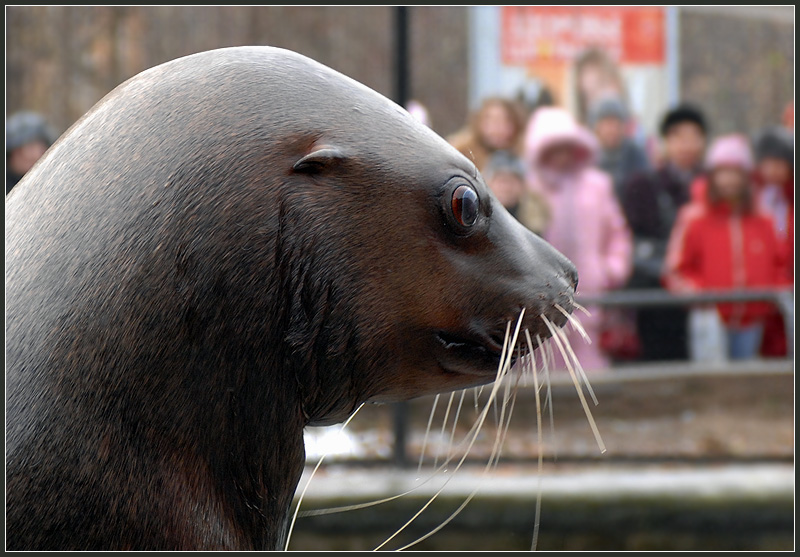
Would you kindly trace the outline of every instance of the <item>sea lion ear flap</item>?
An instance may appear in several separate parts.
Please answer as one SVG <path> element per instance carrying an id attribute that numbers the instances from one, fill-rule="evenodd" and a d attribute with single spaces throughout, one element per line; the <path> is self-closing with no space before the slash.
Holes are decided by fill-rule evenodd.
<path id="1" fill-rule="evenodd" d="M 313 174 L 321 172 L 327 167 L 337 164 L 347 157 L 342 150 L 334 146 L 320 146 L 310 153 L 298 160 L 293 166 L 294 172 L 309 173 Z"/>

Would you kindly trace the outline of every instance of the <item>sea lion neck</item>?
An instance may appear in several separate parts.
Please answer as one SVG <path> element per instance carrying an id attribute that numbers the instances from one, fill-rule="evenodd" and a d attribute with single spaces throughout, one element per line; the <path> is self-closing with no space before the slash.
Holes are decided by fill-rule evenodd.
<path id="1" fill-rule="evenodd" d="M 507 323 L 528 308 L 523 326 L 535 334 L 539 314 L 558 326 L 566 321 L 577 281 L 570 263 L 499 208 L 469 160 L 396 104 L 359 83 L 298 54 L 269 47 L 240 47 L 195 54 L 145 71 L 116 88 L 64 134 L 6 198 L 7 547 L 11 549 L 276 549 L 282 547 L 288 510 L 304 464 L 303 427 L 344 421 L 361 403 L 403 400 L 488 383 L 496 378 L 499 339 Z"/>

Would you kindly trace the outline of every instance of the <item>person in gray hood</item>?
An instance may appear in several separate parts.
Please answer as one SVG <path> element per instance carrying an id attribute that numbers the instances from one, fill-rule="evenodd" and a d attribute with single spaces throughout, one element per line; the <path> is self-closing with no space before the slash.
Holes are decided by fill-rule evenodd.
<path id="1" fill-rule="evenodd" d="M 645 151 L 628 133 L 629 113 L 624 103 L 617 97 L 606 97 L 599 100 L 590 107 L 589 114 L 589 123 L 599 143 L 598 166 L 610 174 L 613 180 L 614 190 L 618 200 L 622 200 L 622 189 L 625 183 L 632 175 L 650 170 L 650 163 Z"/>
<path id="2" fill-rule="evenodd" d="M 41 114 L 30 111 L 21 111 L 12 115 L 6 122 L 6 176 L 6 194 L 8 194 L 11 190 L 33 166 L 38 160 L 55 141 L 57 137 L 54 131 Z"/>

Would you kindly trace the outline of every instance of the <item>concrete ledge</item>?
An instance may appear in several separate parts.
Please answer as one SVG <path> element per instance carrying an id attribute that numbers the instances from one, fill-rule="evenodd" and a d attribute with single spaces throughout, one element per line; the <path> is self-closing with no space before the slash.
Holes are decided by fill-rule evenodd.
<path id="1" fill-rule="evenodd" d="M 551 373 L 553 426 L 551 430 L 549 407 L 544 409 L 542 443 L 537 438 L 534 390 L 531 384 L 519 388 L 502 454 L 506 462 L 535 462 L 541 452 L 547 460 L 621 462 L 794 462 L 794 374 L 791 360 L 734 363 L 720 367 L 679 364 L 638 365 L 590 375 L 590 379 L 599 404 L 590 408 L 608 452 L 601 454 L 568 373 Z M 309 428 L 307 435 L 307 453 L 312 464 L 323 452 L 330 451 L 326 463 L 369 461 L 378 465 L 391 465 L 393 445 L 393 405 L 365 405 L 341 436 L 336 428 Z M 431 421 L 432 396 L 407 402 L 407 455 L 409 464 L 416 466 L 424 446 L 427 461 L 449 445 L 457 397 L 443 434 L 442 425 L 446 415 L 447 397 L 441 398 Z M 487 419 L 469 457 L 472 463 L 484 461 L 491 450 L 497 429 L 496 415 L 493 411 Z M 478 414 L 473 403 L 474 393 L 470 391 L 460 412 L 454 440 L 463 439 Z M 432 425 L 429 436 L 425 434 L 429 419 Z"/>
<path id="2" fill-rule="evenodd" d="M 335 507 L 385 498 L 414 489 L 400 499 L 369 508 L 319 516 L 301 516 L 296 523 L 291 549 L 336 548 L 373 549 L 423 507 L 438 490 L 442 492 L 404 532 L 384 548 L 396 549 L 438 527 L 477 489 L 474 498 L 443 529 L 413 548 L 423 550 L 530 549 L 535 519 L 536 498 L 541 486 L 542 503 L 538 549 L 665 549 L 792 549 L 794 524 L 794 474 L 793 465 L 728 465 L 700 467 L 651 466 L 647 467 L 561 466 L 549 464 L 540 479 L 529 467 L 503 466 L 486 474 L 476 466 L 426 482 L 413 471 L 354 469 L 350 467 L 333 467 L 319 471 L 307 491 L 301 510 Z M 308 469 L 300 487 L 307 481 Z"/>
<path id="3" fill-rule="evenodd" d="M 520 388 L 499 467 L 484 475 L 483 469 L 498 427 L 493 418 L 487 421 L 462 470 L 428 480 L 437 451 L 447 450 L 449 435 L 440 433 L 446 404 L 438 404 L 421 473 L 416 470 L 432 400 L 421 399 L 408 403 L 410 470 L 391 467 L 391 406 L 365 407 L 350 425 L 346 442 L 353 442 L 354 456 L 342 452 L 330 457 L 309 486 L 302 511 L 350 505 L 412 492 L 396 500 L 360 510 L 298 518 L 290 549 L 323 550 L 373 550 L 428 504 L 407 529 L 381 549 L 397 549 L 448 523 L 412 549 L 460 551 L 529 550 L 533 536 L 537 495 L 542 492 L 538 550 L 669 550 L 673 551 L 794 550 L 795 517 L 794 510 L 794 362 L 788 360 L 731 363 L 723 366 L 674 364 L 638 365 L 589 376 L 600 403 L 591 409 L 608 450 L 601 455 L 568 375 L 553 375 L 554 430 L 545 422 L 543 443 L 537 441 L 535 403 L 531 386 Z M 462 410 L 456 440 L 466 433 L 474 412 L 471 404 Z M 536 461 L 540 452 L 545 456 L 543 474 L 538 477 Z M 474 497 L 455 518 L 448 518 L 475 492 Z M 431 504 L 431 495 L 442 491 Z M 361 459 L 372 463 L 361 467 Z"/>

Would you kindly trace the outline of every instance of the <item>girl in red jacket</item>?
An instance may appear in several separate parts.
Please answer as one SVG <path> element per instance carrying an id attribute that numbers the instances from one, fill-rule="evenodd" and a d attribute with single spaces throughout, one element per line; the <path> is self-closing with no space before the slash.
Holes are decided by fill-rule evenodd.
<path id="1" fill-rule="evenodd" d="M 681 210 L 669 241 L 665 273 L 665 283 L 672 291 L 734 290 L 775 287 L 786 283 L 784 253 L 779 244 L 771 218 L 756 211 L 753 204 L 751 177 L 754 164 L 748 141 L 740 135 L 722 136 L 713 143 L 706 158 L 707 186 L 704 198 L 686 206 Z M 720 303 L 717 307 L 727 342 L 727 356 L 732 359 L 754 358 L 758 353 L 765 319 L 770 312 L 770 304 L 762 302 Z"/>

